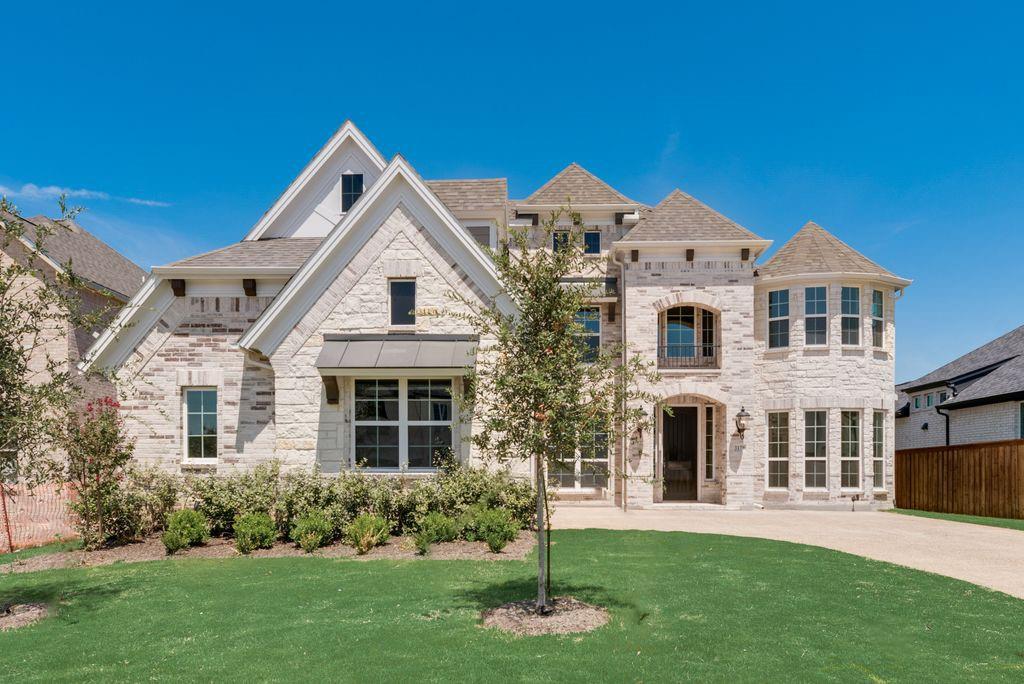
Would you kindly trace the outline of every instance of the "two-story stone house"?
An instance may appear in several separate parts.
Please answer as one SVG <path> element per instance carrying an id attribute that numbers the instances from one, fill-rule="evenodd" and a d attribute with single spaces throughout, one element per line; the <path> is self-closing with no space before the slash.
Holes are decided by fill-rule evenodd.
<path id="1" fill-rule="evenodd" d="M 481 244 L 495 246 L 505 230 L 530 229 L 569 200 L 582 217 L 585 251 L 593 257 L 594 297 L 579 317 L 596 344 L 624 343 L 656 363 L 663 379 L 651 390 L 673 409 L 671 416 L 651 405 L 657 425 L 596 451 L 557 479 L 565 496 L 604 498 L 630 508 L 694 501 L 740 507 L 886 499 L 892 490 L 894 303 L 908 281 L 886 271 L 811 222 L 764 264 L 756 262 L 772 244 L 677 189 L 653 208 L 625 196 L 573 163 L 522 201 L 509 199 L 504 179 L 424 181 L 400 155 L 389 161 L 349 122 L 325 145 L 240 243 L 154 269 L 141 291 L 90 352 L 86 364 L 115 369 L 133 396 L 123 405 L 135 419 L 138 459 L 173 470 L 246 468 L 270 459 L 337 472 L 357 465 L 379 472 L 430 473 L 437 450 L 451 448 L 466 462 L 479 459 L 465 439 L 472 429 L 451 398 L 480 341 L 456 318 L 411 314 L 450 305 L 451 289 L 510 308 Z"/>

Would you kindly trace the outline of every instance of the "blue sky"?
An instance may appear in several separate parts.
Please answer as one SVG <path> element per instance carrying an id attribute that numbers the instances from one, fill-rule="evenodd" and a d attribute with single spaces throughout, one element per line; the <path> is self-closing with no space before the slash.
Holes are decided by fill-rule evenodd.
<path id="1" fill-rule="evenodd" d="M 1024 250 L 1024 45 L 1018 36 L 1024 12 L 1021 3 L 921 4 L 751 3 L 585 4 L 401 3 L 266 4 L 48 3 L 35 10 L 26 2 L 5 9 L 4 106 L 0 107 L 0 182 L 26 214 L 54 213 L 53 187 L 77 191 L 84 225 L 145 268 L 239 240 L 343 120 L 351 117 L 386 155 L 401 152 L 426 178 L 506 176 L 513 196 L 525 196 L 570 161 L 577 161 L 628 195 L 653 204 L 677 185 L 779 246 L 811 218 L 892 271 L 916 281 L 898 305 L 897 378 L 910 379 L 1024 322 L 1021 256 Z"/>

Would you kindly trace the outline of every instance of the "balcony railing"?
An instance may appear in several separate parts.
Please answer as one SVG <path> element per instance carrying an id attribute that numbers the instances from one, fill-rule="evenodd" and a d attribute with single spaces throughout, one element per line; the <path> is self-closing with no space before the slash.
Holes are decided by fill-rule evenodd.
<path id="1" fill-rule="evenodd" d="M 658 347 L 658 367 L 666 369 L 693 369 L 720 368 L 720 345 L 712 344 L 672 344 Z"/>

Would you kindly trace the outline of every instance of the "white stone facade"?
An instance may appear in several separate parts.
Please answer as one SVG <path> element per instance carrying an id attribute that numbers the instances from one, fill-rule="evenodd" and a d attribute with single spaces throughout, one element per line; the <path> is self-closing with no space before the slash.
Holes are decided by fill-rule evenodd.
<path id="1" fill-rule="evenodd" d="M 615 278 L 615 292 L 598 299 L 601 343 L 626 347 L 659 365 L 660 381 L 649 389 L 661 402 L 645 408 L 657 425 L 611 446 L 607 486 L 575 486 L 566 496 L 606 498 L 628 508 L 657 506 L 679 498 L 666 450 L 676 450 L 664 405 L 696 418 L 696 428 L 680 423 L 687 450 L 682 467 L 696 469 L 692 501 L 733 507 L 850 505 L 855 499 L 884 507 L 891 499 L 894 444 L 895 301 L 902 282 L 894 277 L 825 272 L 804 277 L 759 275 L 757 258 L 770 244 L 749 233 L 739 239 L 690 239 L 685 231 L 669 240 L 626 244 L 643 208 L 616 194 L 608 201 L 589 199 L 582 221 L 602 233 L 592 275 Z M 279 459 L 287 466 L 318 466 L 330 473 L 355 465 L 354 384 L 374 372 L 318 368 L 327 335 L 465 335 L 472 332 L 464 321 L 431 312 L 462 307 L 449 296 L 455 291 L 478 303 L 500 297 L 488 275 L 489 263 L 462 226 L 480 221 L 487 211 L 445 209 L 400 157 L 382 167 L 366 141 L 342 130 L 303 173 L 316 180 L 320 155 L 343 154 L 348 165 L 374 169 L 365 178 L 375 184 L 348 215 L 339 214 L 329 228 L 301 218 L 302 205 L 334 217 L 338 179 L 330 174 L 310 184 L 307 199 L 301 176 L 247 238 L 305 236 L 322 229 L 324 243 L 292 273 L 255 266 L 249 276 L 235 266 L 202 270 L 165 266 L 123 322 L 141 321 L 138 329 L 114 327 L 90 353 L 88 363 L 119 365 L 140 461 L 175 471 L 197 468 L 220 472 Z M 184 391 L 204 387 L 217 390 L 217 455 L 200 463 L 188 456 Z M 824 487 L 805 487 L 805 411 L 827 412 L 827 472 Z M 788 414 L 787 482 L 768 487 L 768 412 Z M 827 287 L 827 344 L 804 345 L 804 287 Z M 392 327 L 389 315 L 389 282 L 415 280 L 417 316 L 415 326 Z M 768 349 L 768 292 L 789 290 L 789 345 Z M 859 342 L 842 344 L 841 288 L 854 286 L 860 293 Z M 667 331 L 669 315 L 693 315 L 697 333 L 691 352 L 673 355 Z M 504 199 L 493 225 L 527 225 L 545 207 Z M 378 379 L 448 378 L 458 390 L 459 371 L 384 369 Z M 474 427 L 452 417 L 455 451 L 464 462 L 479 460 L 465 439 Z M 873 346 L 872 296 L 876 290 L 885 296 L 881 344 Z M 859 416 L 858 435 L 842 430 L 843 414 Z M 243 277 L 257 280 L 260 296 L 243 295 Z M 751 416 L 741 437 L 734 421 L 743 409 Z M 322 168 L 340 170 L 339 161 L 326 158 Z M 339 400 L 328 397 L 336 379 Z M 171 282 L 186 292 L 171 296 Z"/>

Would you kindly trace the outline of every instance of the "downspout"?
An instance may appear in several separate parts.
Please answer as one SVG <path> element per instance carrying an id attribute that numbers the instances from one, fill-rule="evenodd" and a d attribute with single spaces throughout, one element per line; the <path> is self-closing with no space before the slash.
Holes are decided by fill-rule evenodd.
<path id="1" fill-rule="evenodd" d="M 945 446 L 950 446 L 950 429 L 949 414 L 944 411 L 938 404 L 935 408 L 936 413 L 944 417 L 945 421 Z M 947 382 L 945 384 L 951 391 L 953 399 L 957 396 L 957 391 L 956 387 L 953 383 Z"/>
<path id="2" fill-rule="evenodd" d="M 625 269 L 624 262 L 619 261 L 620 252 L 614 251 L 611 261 L 618 266 L 621 285 L 620 290 L 620 296 L 621 306 L 619 311 L 622 348 L 622 363 L 626 364 L 628 359 L 627 354 L 626 296 Z M 619 436 L 621 460 L 621 493 L 622 501 L 621 506 L 623 511 L 627 511 L 627 476 L 626 471 L 628 439 L 624 432 Z M 622 406 L 622 415 L 625 415 L 626 405 L 625 393 L 623 393 Z"/>

